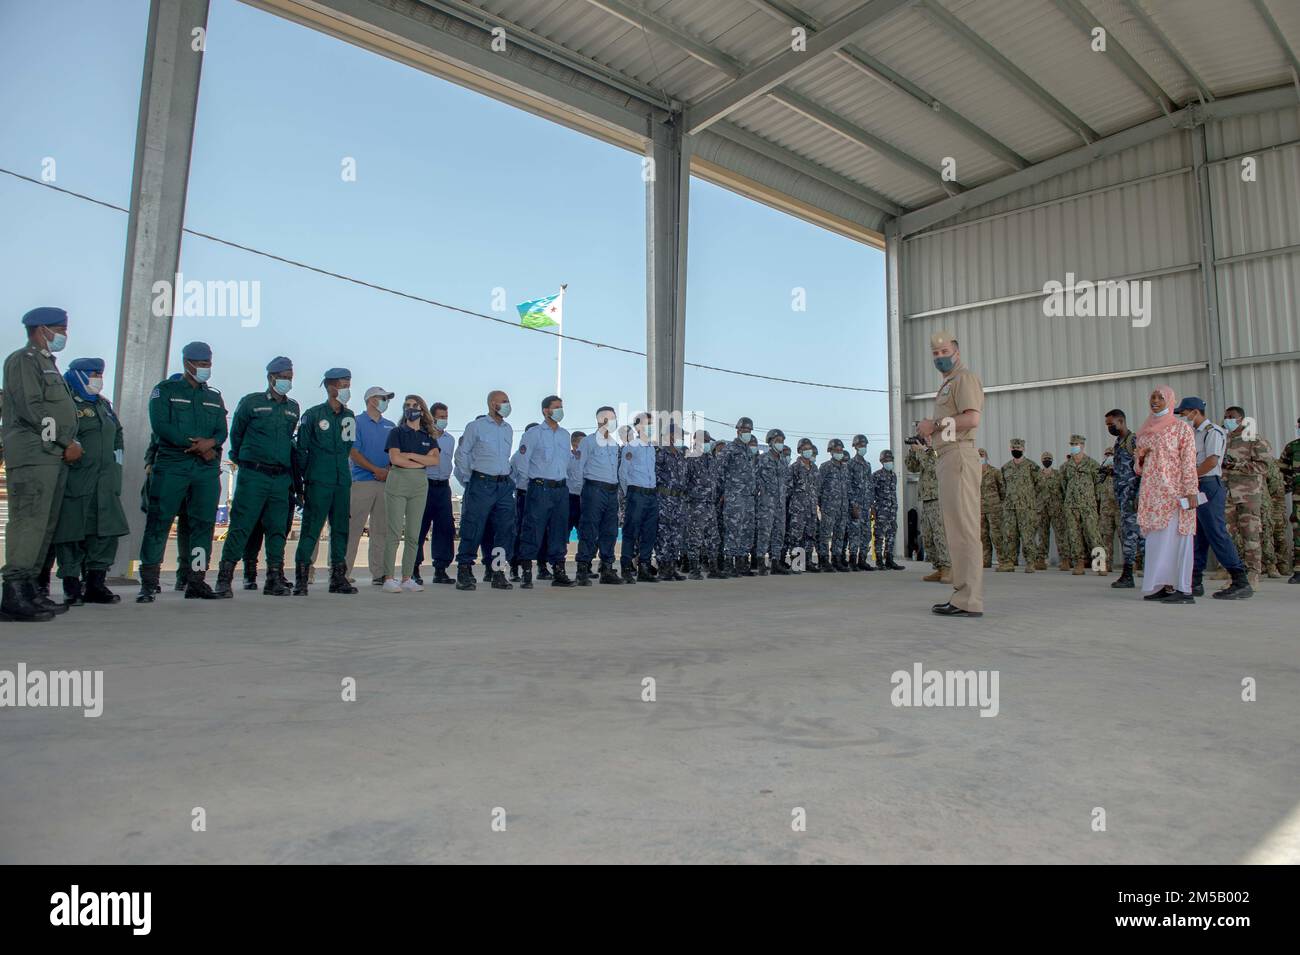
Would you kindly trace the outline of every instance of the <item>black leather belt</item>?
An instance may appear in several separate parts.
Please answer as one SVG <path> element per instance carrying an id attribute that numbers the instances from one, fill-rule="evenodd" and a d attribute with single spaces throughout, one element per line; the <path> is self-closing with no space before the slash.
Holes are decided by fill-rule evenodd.
<path id="1" fill-rule="evenodd" d="M 510 474 L 498 475 L 489 475 L 485 473 L 476 471 L 471 471 L 471 478 L 477 478 L 481 480 L 496 482 L 503 482 L 510 479 Z"/>
<path id="2" fill-rule="evenodd" d="M 280 476 L 288 471 L 287 467 L 281 465 L 265 464 L 250 461 L 242 463 L 238 466 L 274 477 Z"/>
<path id="3" fill-rule="evenodd" d="M 534 486 L 540 486 L 548 488 L 555 488 L 567 486 L 566 480 L 540 479 L 531 479 L 529 483 Z"/>
<path id="4" fill-rule="evenodd" d="M 449 480 L 443 479 L 429 479 L 429 484 L 441 487 L 445 486 L 449 486 Z"/>
<path id="5" fill-rule="evenodd" d="M 657 488 L 648 488 L 637 486 L 629 485 L 627 490 L 631 493 L 635 493 L 653 495 L 657 493 Z"/>
<path id="6" fill-rule="evenodd" d="M 684 496 L 686 492 L 682 490 L 668 488 L 666 487 L 657 488 L 658 493 L 663 496 L 673 496 L 677 497 Z"/>
<path id="7" fill-rule="evenodd" d="M 617 483 L 611 483 L 589 479 L 584 480 L 584 486 L 590 485 L 603 490 L 611 492 L 615 492 L 619 489 Z"/>

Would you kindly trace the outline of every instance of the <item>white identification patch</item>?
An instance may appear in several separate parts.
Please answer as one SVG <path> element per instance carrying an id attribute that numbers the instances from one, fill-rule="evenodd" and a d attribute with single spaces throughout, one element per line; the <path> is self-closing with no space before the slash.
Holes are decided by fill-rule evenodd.
<path id="1" fill-rule="evenodd" d="M 329 430 L 330 425 L 327 420 L 320 420 L 319 423 L 319 428 L 323 431 Z"/>

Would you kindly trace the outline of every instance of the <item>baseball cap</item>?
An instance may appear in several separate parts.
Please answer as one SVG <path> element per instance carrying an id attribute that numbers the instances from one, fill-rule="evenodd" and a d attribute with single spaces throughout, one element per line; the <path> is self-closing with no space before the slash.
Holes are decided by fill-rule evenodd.
<path id="1" fill-rule="evenodd" d="M 380 387 L 374 387 L 372 386 L 365 391 L 363 400 L 367 401 L 371 398 L 377 396 L 383 397 L 387 399 L 392 399 L 395 393 L 386 390 Z"/>

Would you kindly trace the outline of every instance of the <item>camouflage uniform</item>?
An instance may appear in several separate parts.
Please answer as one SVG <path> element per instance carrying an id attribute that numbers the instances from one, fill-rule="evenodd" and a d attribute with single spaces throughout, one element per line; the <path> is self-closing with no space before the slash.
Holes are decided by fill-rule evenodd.
<path id="1" fill-rule="evenodd" d="M 790 467 L 787 477 L 787 498 L 789 519 L 786 544 L 789 549 L 802 548 L 805 562 L 816 548 L 818 540 L 818 503 L 820 496 L 820 472 L 812 461 L 798 457 Z"/>
<path id="2" fill-rule="evenodd" d="M 1099 543 L 1097 486 L 1100 482 L 1100 468 L 1096 461 L 1083 450 L 1071 457 L 1062 468 L 1065 519 L 1067 528 L 1069 553 L 1075 564 L 1076 573 L 1081 572 L 1080 565 L 1091 561 L 1093 548 Z M 1079 435 L 1072 435 L 1071 444 L 1083 445 L 1086 439 Z"/>
<path id="3" fill-rule="evenodd" d="M 1038 569 L 1044 569 L 1050 552 L 1051 537 L 1054 532 L 1061 566 L 1065 568 L 1069 565 L 1068 541 L 1065 529 L 1062 476 L 1060 469 L 1045 467 L 1039 474 L 1037 511 L 1038 515 Z"/>
<path id="4" fill-rule="evenodd" d="M 1263 526 L 1262 544 L 1264 568 L 1271 575 L 1290 575 L 1290 570 L 1286 542 L 1286 532 L 1287 522 L 1285 510 L 1286 486 L 1277 460 L 1269 457 L 1265 482 L 1267 492 L 1263 500 L 1266 516 L 1262 518 Z"/>
<path id="5" fill-rule="evenodd" d="M 685 552 L 687 557 L 693 560 L 713 560 L 717 554 L 719 543 L 719 529 L 717 517 L 717 508 L 719 463 L 717 457 L 710 452 L 687 458 L 686 472 L 687 506 L 687 524 L 685 540 Z"/>
<path id="6" fill-rule="evenodd" d="M 1144 546 L 1137 522 L 1137 511 L 1140 480 L 1135 470 L 1136 456 L 1136 434 L 1130 432 L 1125 437 L 1117 439 L 1113 447 L 1112 463 L 1113 473 L 1113 493 L 1119 509 L 1119 532 L 1121 543 L 1122 563 L 1126 565 L 1135 563 Z M 1107 538 L 1108 555 L 1111 541 Z"/>
<path id="7" fill-rule="evenodd" d="M 770 556 L 773 566 L 780 561 L 785 530 L 786 492 L 786 476 L 787 466 L 779 453 L 768 450 L 761 453 L 755 463 L 755 533 L 754 548 L 760 565 L 764 556 Z"/>
<path id="8" fill-rule="evenodd" d="M 1019 459 L 1013 457 L 1002 466 L 1001 473 L 1005 490 L 999 570 L 1014 570 L 1022 547 L 1027 573 L 1034 572 L 1038 555 L 1035 540 L 1038 523 L 1036 509 L 1037 502 L 1039 465 L 1022 455 Z M 1009 443 L 1012 450 L 1024 451 L 1024 439 L 1015 438 Z"/>
<path id="9" fill-rule="evenodd" d="M 935 466 L 936 454 L 930 446 L 909 445 L 905 463 L 908 471 L 919 474 L 918 492 L 922 503 L 921 522 L 922 538 L 926 553 L 936 571 L 943 571 L 951 567 L 951 560 L 947 552 L 946 539 L 938 497 L 938 480 Z"/>
<path id="10" fill-rule="evenodd" d="M 878 565 L 893 562 L 893 557 L 897 526 L 897 477 L 893 470 L 883 467 L 885 461 L 892 462 L 892 453 L 882 452 L 882 467 L 871 474 L 872 503 L 874 528 L 873 536 L 875 557 Z"/>
<path id="11" fill-rule="evenodd" d="M 1113 566 L 1115 553 L 1113 545 L 1116 533 L 1120 526 L 1121 514 L 1113 483 L 1113 468 L 1110 463 L 1112 459 L 1108 457 L 1103 462 L 1099 470 L 1100 482 L 1097 487 L 1099 504 L 1098 541 L 1106 551 L 1105 565 L 1108 569 Z"/>
<path id="12" fill-rule="evenodd" d="M 1265 439 L 1257 435 L 1253 441 L 1244 438 L 1244 429 L 1238 428 L 1235 436 L 1229 436 L 1223 469 L 1227 488 L 1226 519 L 1228 530 L 1249 573 L 1257 578 L 1262 569 L 1262 526 L 1261 519 L 1268 459 L 1271 454 L 1271 448 Z"/>
<path id="13" fill-rule="evenodd" d="M 655 547 L 656 563 L 662 577 L 666 579 L 671 576 L 677 562 L 683 554 L 685 527 L 687 516 L 686 494 L 687 490 L 687 457 L 680 448 L 660 446 L 655 451 L 656 486 L 659 497 L 659 513 Z"/>
<path id="14" fill-rule="evenodd" d="M 755 456 L 749 449 L 749 444 L 735 440 L 729 443 L 722 456 L 720 480 L 722 498 L 723 546 L 725 556 L 733 558 L 748 556 L 754 539 Z"/>
<path id="15" fill-rule="evenodd" d="M 1000 552 L 1002 548 L 1003 532 L 1003 508 L 1006 491 L 1001 471 L 988 464 L 986 459 L 982 464 L 980 493 L 981 501 L 981 539 L 984 567 L 991 567 L 996 551 Z M 985 449 L 980 449 L 982 455 L 986 455 Z"/>
<path id="16" fill-rule="evenodd" d="M 855 564 L 868 559 L 868 549 L 871 542 L 872 468 L 866 456 L 854 453 L 848 461 L 849 473 L 848 493 L 849 515 L 846 536 L 850 562 Z M 856 507 L 857 517 L 852 516 Z"/>
<path id="17" fill-rule="evenodd" d="M 1300 436 L 1287 444 L 1279 458 L 1279 464 L 1285 485 L 1289 485 L 1292 496 L 1291 514 L 1290 518 L 1292 534 L 1292 568 L 1295 575 L 1300 576 Z M 1300 583 L 1300 580 L 1292 580 L 1293 583 Z"/>
<path id="18" fill-rule="evenodd" d="M 839 554 L 846 542 L 848 512 L 848 489 L 849 473 L 847 461 L 835 461 L 833 456 L 819 467 L 819 488 L 818 503 L 820 511 L 820 526 L 817 540 L 819 557 L 824 559 Z"/>

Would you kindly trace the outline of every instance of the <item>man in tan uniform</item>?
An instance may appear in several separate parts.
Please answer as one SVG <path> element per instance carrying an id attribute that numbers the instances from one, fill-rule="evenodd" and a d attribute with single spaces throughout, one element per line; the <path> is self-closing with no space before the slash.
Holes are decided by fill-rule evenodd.
<path id="1" fill-rule="evenodd" d="M 940 502 L 952 569 L 954 592 L 948 602 L 933 606 L 933 613 L 951 616 L 983 616 L 983 590 L 980 530 L 980 500 L 981 466 L 975 443 L 975 434 L 983 408 L 984 398 L 981 380 L 962 361 L 957 342 L 949 331 L 931 334 L 930 343 L 935 366 L 944 377 L 936 397 L 934 418 L 918 422 L 918 433 L 929 440 L 936 451 Z"/>

